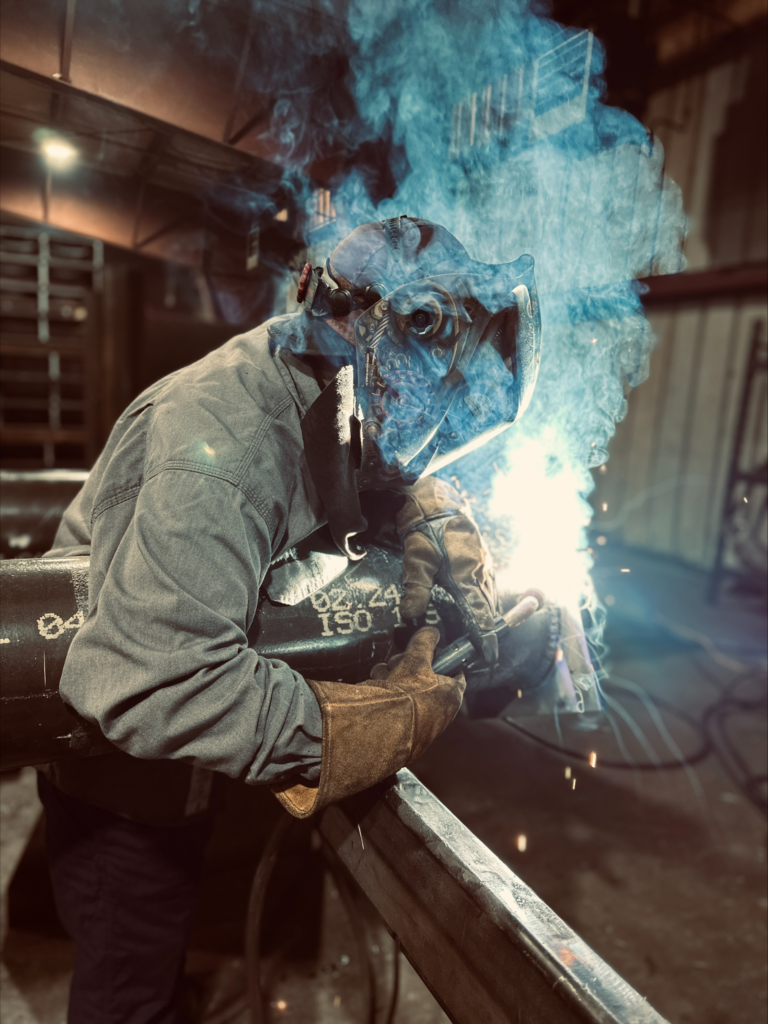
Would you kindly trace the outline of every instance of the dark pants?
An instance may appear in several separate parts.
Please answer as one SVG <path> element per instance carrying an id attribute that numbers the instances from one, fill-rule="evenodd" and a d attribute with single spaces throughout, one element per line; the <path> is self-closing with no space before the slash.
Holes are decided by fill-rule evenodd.
<path id="1" fill-rule="evenodd" d="M 67 796 L 38 774 L 38 788 L 45 810 L 49 864 L 59 917 L 76 944 L 75 968 L 70 993 L 68 1024 L 181 1024 L 185 1019 L 179 1004 L 186 946 L 199 886 L 203 853 L 212 830 L 213 816 L 186 825 L 166 827 L 135 822 Z"/>

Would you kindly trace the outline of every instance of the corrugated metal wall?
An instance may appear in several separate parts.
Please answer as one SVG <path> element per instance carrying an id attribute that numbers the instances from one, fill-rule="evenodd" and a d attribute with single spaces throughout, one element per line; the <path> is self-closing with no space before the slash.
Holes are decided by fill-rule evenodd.
<path id="1" fill-rule="evenodd" d="M 597 473 L 595 525 L 608 537 L 633 546 L 679 558 L 705 569 L 713 564 L 733 437 L 751 337 L 757 321 L 765 323 L 768 312 L 765 300 L 733 297 L 683 301 L 648 312 L 659 342 L 652 356 L 649 380 L 629 396 L 629 412 L 611 444 L 609 463 Z M 645 121 L 665 144 L 665 171 L 681 186 L 690 224 L 686 250 L 688 272 L 764 262 L 768 253 L 764 144 L 765 76 L 764 44 L 758 39 L 754 51 L 654 94 L 648 104 Z M 749 426 L 750 459 L 753 465 L 768 455 L 765 393 L 754 406 L 759 411 Z"/>
<path id="2" fill-rule="evenodd" d="M 650 378 L 630 396 L 628 416 L 618 427 L 607 464 L 597 475 L 595 525 L 606 535 L 626 544 L 677 557 L 703 568 L 712 567 L 734 429 L 750 342 L 756 322 L 766 322 L 767 303 L 714 301 L 702 306 L 687 305 L 650 313 L 649 318 L 660 340 L 651 358 Z M 765 394 L 756 405 L 760 413 L 749 426 L 751 455 L 755 462 L 768 455 Z"/>
<path id="3" fill-rule="evenodd" d="M 697 76 L 679 82 L 650 96 L 644 122 L 658 136 L 665 149 L 665 172 L 681 187 L 690 226 L 685 250 L 688 271 L 765 261 L 768 256 L 768 205 L 766 201 L 766 160 L 764 123 L 766 119 L 766 53 L 764 39 L 758 34 L 754 50 Z"/>

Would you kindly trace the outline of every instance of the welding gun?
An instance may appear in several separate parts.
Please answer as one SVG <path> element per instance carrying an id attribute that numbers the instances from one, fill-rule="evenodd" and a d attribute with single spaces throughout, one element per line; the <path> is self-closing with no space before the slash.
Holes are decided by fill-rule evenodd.
<path id="1" fill-rule="evenodd" d="M 283 563 L 272 567 L 264 581 L 261 601 L 248 635 L 248 642 L 262 657 L 281 659 L 304 677 L 355 683 L 370 677 L 372 667 L 391 657 L 393 632 L 400 623 L 399 604 L 404 587 L 402 553 L 371 544 L 364 559 L 351 563 L 320 536 L 311 537 Z M 112 749 L 104 738 L 60 699 L 58 685 L 69 645 L 88 613 L 89 559 L 0 559 L 2 626 L 0 652 L 0 770 Z M 444 675 L 463 669 L 466 677 L 465 709 L 472 717 L 493 717 L 513 701 L 522 708 L 532 700 L 551 714 L 553 700 L 560 713 L 575 709 L 568 694 L 552 687 L 563 630 L 561 611 L 534 592 L 526 594 L 496 622 L 500 651 L 496 666 L 480 664 L 453 599 L 436 585 L 426 624 L 437 626 L 447 642 L 435 660 L 434 669 Z"/>
<path id="2" fill-rule="evenodd" d="M 432 666 L 434 673 L 444 675 L 454 675 L 461 669 L 477 661 L 477 652 L 468 634 L 456 640 L 441 650 L 434 659 Z M 528 619 L 537 611 L 544 606 L 545 600 L 540 591 L 528 590 L 509 611 L 496 618 L 493 631 L 499 639 L 501 650 L 501 642 L 507 633 Z"/>

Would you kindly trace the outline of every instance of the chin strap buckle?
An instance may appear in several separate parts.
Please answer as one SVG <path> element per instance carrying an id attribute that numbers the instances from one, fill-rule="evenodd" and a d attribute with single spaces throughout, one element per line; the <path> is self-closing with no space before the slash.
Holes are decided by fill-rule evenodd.
<path id="1" fill-rule="evenodd" d="M 301 304 L 306 300 L 312 269 L 312 265 L 308 261 L 304 266 L 302 270 L 298 286 L 296 299 L 297 303 Z"/>
<path id="2" fill-rule="evenodd" d="M 329 287 L 324 281 L 323 276 L 324 271 L 322 267 L 313 267 L 308 262 L 303 268 L 297 293 L 297 302 L 305 304 L 308 312 L 314 317 L 343 317 L 349 314 L 352 308 L 352 300 L 349 292 L 345 289 Z"/>

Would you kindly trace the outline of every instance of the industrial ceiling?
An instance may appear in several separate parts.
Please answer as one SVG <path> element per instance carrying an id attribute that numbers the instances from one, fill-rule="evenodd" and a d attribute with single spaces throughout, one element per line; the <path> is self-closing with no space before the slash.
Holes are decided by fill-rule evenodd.
<path id="1" fill-rule="evenodd" d="M 351 49 L 346 26 L 348 0 L 31 0 L 3 0 L 0 39 L 0 212 L 7 217 L 44 222 L 148 255 L 203 267 L 212 252 L 242 269 L 250 231 L 261 231 L 262 245 L 270 231 L 281 258 L 288 258 L 304 235 L 291 200 L 298 172 L 304 186 L 327 185 L 349 165 L 367 163 L 383 176 L 385 196 L 392 139 L 355 146 L 357 111 L 345 85 Z M 554 0 L 553 16 L 595 30 L 606 43 L 609 58 L 608 99 L 641 112 L 646 93 L 636 96 L 622 87 L 621 67 L 643 58 L 647 74 L 632 65 L 632 82 L 643 80 L 647 91 L 679 73 L 692 74 L 691 60 L 709 59 L 707 46 L 744 46 L 760 21 L 761 0 L 716 0 L 704 5 L 686 0 L 635 0 L 619 13 L 615 0 Z M 40 158 L 40 139 L 53 131 L 76 146 L 79 161 L 71 171 L 51 169 Z"/>
<path id="2" fill-rule="evenodd" d="M 98 237 L 112 244 L 187 263 L 199 264 L 218 235 L 244 234 L 263 211 L 289 219 L 281 183 L 286 171 L 301 166 L 309 178 L 322 181 L 342 163 L 346 155 L 329 134 L 325 151 L 310 150 L 294 137 L 290 147 L 274 143 L 270 119 L 287 71 L 276 64 L 276 39 L 292 42 L 298 28 L 325 34 L 325 50 L 334 45 L 310 4 L 287 3 L 256 10 L 249 0 L 227 0 L 198 4 L 136 0 L 123 5 L 82 0 L 4 0 L 0 41 L 0 137 L 2 141 L 2 212 Z M 55 131 L 78 150 L 77 174 L 47 169 L 39 155 L 41 133 Z M 333 61 L 320 68 L 306 60 L 306 74 L 290 74 L 293 98 L 302 108 L 295 116 L 308 125 L 313 118 L 305 100 L 318 86 L 318 74 L 330 88 L 334 78 Z M 264 82 L 277 90 L 277 96 L 265 93 Z"/>

